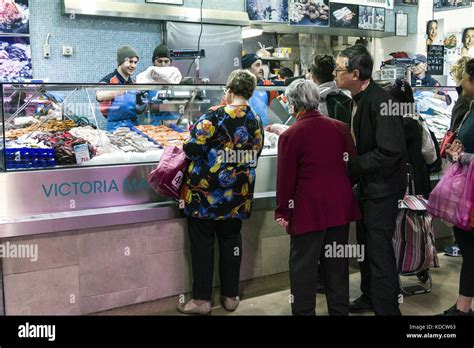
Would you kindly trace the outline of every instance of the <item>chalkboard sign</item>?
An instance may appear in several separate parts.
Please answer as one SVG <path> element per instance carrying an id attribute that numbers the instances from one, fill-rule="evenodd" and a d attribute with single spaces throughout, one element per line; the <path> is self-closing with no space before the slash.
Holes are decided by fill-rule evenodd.
<path id="1" fill-rule="evenodd" d="M 428 45 L 427 64 L 428 65 L 427 72 L 428 75 L 444 75 L 444 45 Z"/>

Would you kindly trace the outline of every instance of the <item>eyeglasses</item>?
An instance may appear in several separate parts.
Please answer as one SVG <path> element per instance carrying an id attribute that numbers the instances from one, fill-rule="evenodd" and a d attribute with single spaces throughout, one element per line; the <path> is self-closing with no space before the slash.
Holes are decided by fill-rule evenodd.
<path id="1" fill-rule="evenodd" d="M 158 64 L 169 64 L 171 61 L 168 59 L 157 59 L 154 61 Z"/>
<path id="2" fill-rule="evenodd" d="M 346 69 L 334 69 L 335 73 L 336 71 L 336 76 L 337 76 L 339 72 L 350 71 Z"/>

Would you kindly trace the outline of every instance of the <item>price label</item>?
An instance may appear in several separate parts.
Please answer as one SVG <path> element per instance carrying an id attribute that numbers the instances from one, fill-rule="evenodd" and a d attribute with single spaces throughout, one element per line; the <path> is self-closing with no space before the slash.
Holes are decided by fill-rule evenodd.
<path id="1" fill-rule="evenodd" d="M 82 164 L 87 162 L 91 160 L 88 145 L 86 144 L 80 144 L 82 145 L 78 145 L 74 146 L 74 151 L 76 159 L 77 164 Z"/>

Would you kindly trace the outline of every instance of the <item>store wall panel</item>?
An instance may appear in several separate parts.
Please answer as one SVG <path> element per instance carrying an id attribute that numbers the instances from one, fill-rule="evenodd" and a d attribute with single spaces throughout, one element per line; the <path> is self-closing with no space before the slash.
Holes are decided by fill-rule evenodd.
<path id="1" fill-rule="evenodd" d="M 81 314 L 87 314 L 101 312 L 109 309 L 122 307 L 146 301 L 147 299 L 147 288 L 139 288 L 141 289 L 136 289 L 117 292 L 109 294 L 102 295 L 84 298 L 80 298 L 80 306 Z"/>
<path id="2" fill-rule="evenodd" d="M 62 0 L 35 0 L 30 2 L 31 19 L 30 26 L 34 77 L 38 79 L 49 78 L 49 82 L 96 82 L 116 68 L 116 50 L 120 45 L 129 44 L 135 47 L 140 57 L 140 61 L 137 68 L 137 73 L 145 70 L 151 63 L 153 49 L 161 43 L 161 21 L 156 21 L 120 18 L 113 18 L 78 16 L 74 19 L 70 19 L 69 16 L 62 15 L 61 6 Z M 241 11 L 245 11 L 244 0 L 205 0 L 203 8 Z M 50 33 L 51 58 L 43 59 L 43 46 L 48 33 Z M 200 8 L 201 0 L 184 0 L 184 7 Z M 72 57 L 63 57 L 62 52 L 62 45 L 73 47 L 74 53 Z M 145 0 L 120 0 L 124 2 L 145 3 Z M 151 9 L 154 4 L 150 4 Z"/>
<path id="3" fill-rule="evenodd" d="M 270 275 L 289 271 L 289 258 L 290 236 L 286 235 L 285 236 L 266 238 L 262 239 L 262 276 Z"/>
<path id="4" fill-rule="evenodd" d="M 175 251 L 188 249 L 189 245 L 187 237 L 187 225 L 185 219 L 178 219 L 174 220 L 170 220 L 150 223 L 147 226 L 146 238 L 147 236 L 146 246 L 147 254 Z"/>
<path id="5" fill-rule="evenodd" d="M 11 275 L 4 276 L 5 288 L 6 315 L 80 315 L 79 300 L 79 270 L 77 266 L 69 266 L 55 269 Z"/>
<path id="6" fill-rule="evenodd" d="M 253 233 L 257 234 L 260 238 L 264 238 L 280 236 L 286 235 L 285 230 L 278 225 L 275 221 L 275 216 L 274 211 L 253 211 L 252 214 L 251 226 Z"/>
<path id="7" fill-rule="evenodd" d="M 30 1 L 31 21 L 30 25 L 34 78 L 49 78 L 49 82 L 97 82 L 116 68 L 116 48 L 127 43 L 134 46 L 141 58 L 137 68 L 137 73 L 146 69 L 151 63 L 153 49 L 161 43 L 161 27 L 159 21 L 151 21 L 116 18 L 112 18 L 77 16 L 76 19 L 71 19 L 67 16 L 61 14 L 61 0 L 36 0 Z M 43 58 L 43 46 L 48 33 L 50 33 L 51 58 L 47 59 Z M 72 46 L 75 52 L 71 58 L 62 56 L 62 45 Z"/>
<path id="8" fill-rule="evenodd" d="M 89 230 L 85 233 L 79 235 L 79 251 L 80 281 L 81 297 L 88 297 L 126 290 L 141 288 L 146 286 L 146 276 L 145 272 L 146 254 L 146 224 L 140 224 L 136 225 L 127 225 L 102 229 L 97 229 Z"/>
<path id="9" fill-rule="evenodd" d="M 12 248 L 28 250 L 28 257 L 14 258 L 4 258 L 4 274 L 6 275 L 36 271 L 76 265 L 78 265 L 79 261 L 77 247 L 78 240 L 77 237 L 77 231 L 50 235 L 43 235 L 35 238 L 27 237 L 11 239 L 8 240 L 8 245 Z"/>
<path id="10" fill-rule="evenodd" d="M 262 249 L 261 238 L 259 230 L 252 225 L 249 220 L 243 223 L 242 232 L 242 253 L 241 276 L 241 280 L 244 280 L 254 278 L 260 276 L 261 272 L 262 264 Z"/>
<path id="11" fill-rule="evenodd" d="M 176 251 L 172 252 L 149 255 L 147 257 L 146 271 L 147 275 L 148 299 L 149 301 L 161 298 L 182 294 L 191 291 L 191 286 L 192 282 L 191 277 L 191 268 L 190 255 L 188 251 Z"/>

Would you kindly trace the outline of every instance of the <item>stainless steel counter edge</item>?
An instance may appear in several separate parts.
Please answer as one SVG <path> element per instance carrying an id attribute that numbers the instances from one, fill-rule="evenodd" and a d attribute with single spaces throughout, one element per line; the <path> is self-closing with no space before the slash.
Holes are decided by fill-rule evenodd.
<path id="1" fill-rule="evenodd" d="M 58 213 L 23 216 L 10 219 L 6 218 L 0 219 L 0 239 L 58 232 L 80 230 L 103 227 L 160 221 L 176 219 L 184 216 L 183 215 L 176 202 L 167 202 L 163 203 L 153 203 L 137 205 L 92 209 L 70 212 L 62 212 Z M 253 210 L 275 209 L 275 192 L 255 193 Z"/>

